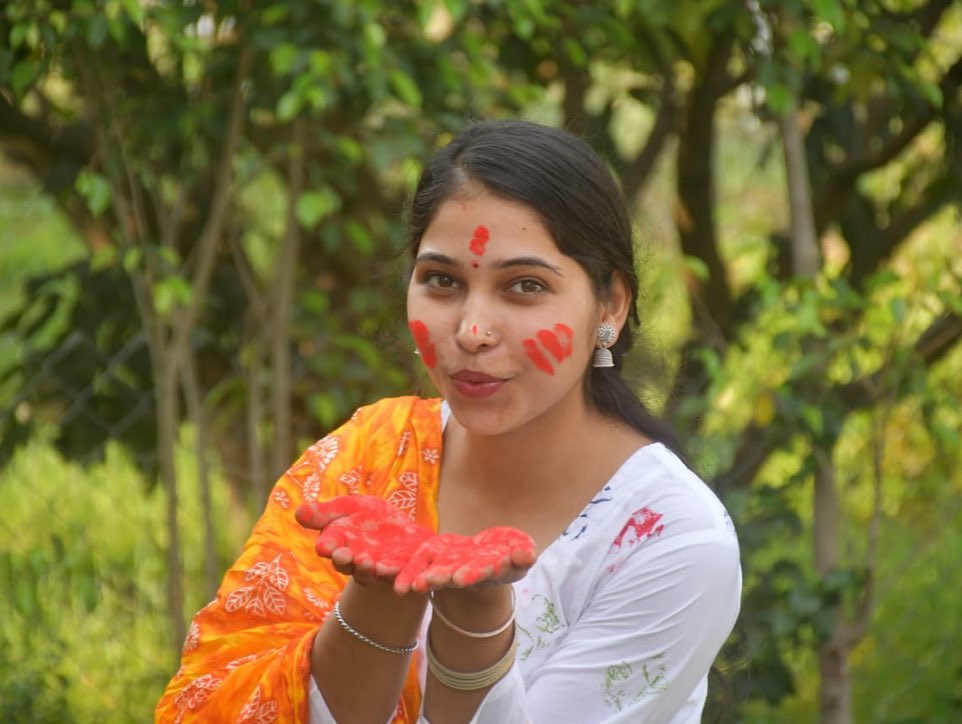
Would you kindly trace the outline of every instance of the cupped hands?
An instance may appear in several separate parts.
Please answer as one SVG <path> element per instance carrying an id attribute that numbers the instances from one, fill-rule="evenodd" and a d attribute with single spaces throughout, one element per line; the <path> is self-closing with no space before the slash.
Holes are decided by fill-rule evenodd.
<path id="1" fill-rule="evenodd" d="M 398 596 L 412 591 L 422 593 L 441 588 L 464 588 L 485 583 L 508 583 L 522 578 L 537 558 L 534 540 L 517 528 L 502 526 L 485 529 L 472 537 L 451 533 L 437 534 L 411 520 L 407 515 L 380 498 L 360 495 L 348 495 L 321 502 L 304 503 L 296 509 L 295 518 L 302 526 L 319 531 L 314 545 L 318 555 L 330 559 L 338 572 L 353 576 L 361 583 L 390 582 Z"/>

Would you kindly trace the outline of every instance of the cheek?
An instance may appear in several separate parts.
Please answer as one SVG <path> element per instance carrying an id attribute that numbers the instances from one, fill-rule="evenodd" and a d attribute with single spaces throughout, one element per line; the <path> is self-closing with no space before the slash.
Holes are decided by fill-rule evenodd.
<path id="1" fill-rule="evenodd" d="M 426 367 L 433 368 L 436 364 L 436 353 L 429 329 L 423 321 L 415 319 L 409 322 L 409 328 L 416 346 Z"/>
<path id="2" fill-rule="evenodd" d="M 556 323 L 550 328 L 544 328 L 537 331 L 534 336 L 523 340 L 524 351 L 536 368 L 549 375 L 553 375 L 557 364 L 561 363 L 571 356 L 573 350 L 574 334 L 572 328 L 562 323 Z"/>

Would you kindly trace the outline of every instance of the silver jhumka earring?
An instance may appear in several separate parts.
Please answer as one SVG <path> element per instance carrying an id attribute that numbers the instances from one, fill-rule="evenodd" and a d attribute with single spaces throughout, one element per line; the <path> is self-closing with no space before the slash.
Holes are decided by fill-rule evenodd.
<path id="1" fill-rule="evenodd" d="M 612 354 L 608 347 L 612 345 L 616 338 L 616 331 L 613 325 L 605 323 L 598 327 L 597 334 L 599 347 L 595 352 L 594 356 L 593 367 L 598 368 L 605 368 L 614 367 L 614 362 Z"/>

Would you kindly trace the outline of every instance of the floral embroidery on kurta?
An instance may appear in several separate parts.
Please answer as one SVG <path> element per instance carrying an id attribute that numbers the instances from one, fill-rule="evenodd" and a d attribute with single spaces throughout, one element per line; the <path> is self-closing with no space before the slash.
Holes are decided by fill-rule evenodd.
<path id="1" fill-rule="evenodd" d="M 619 712 L 628 704 L 634 703 L 644 698 L 664 692 L 667 688 L 668 683 L 665 664 L 660 661 L 666 655 L 663 653 L 633 666 L 627 661 L 608 667 L 605 673 L 603 685 L 604 702 Z"/>

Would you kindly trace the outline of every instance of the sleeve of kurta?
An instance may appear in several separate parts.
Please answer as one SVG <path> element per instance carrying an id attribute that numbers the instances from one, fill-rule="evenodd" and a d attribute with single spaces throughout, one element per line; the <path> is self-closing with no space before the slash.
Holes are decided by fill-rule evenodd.
<path id="1" fill-rule="evenodd" d="M 348 423 L 310 447 L 278 481 L 262 514 L 240 556 L 225 576 L 214 600 L 194 615 L 183 647 L 181 664 L 156 707 L 155 722 L 308 722 L 308 685 L 311 647 L 317 631 L 345 584 L 345 579 L 314 551 L 315 532 L 300 527 L 294 517 L 294 510 L 301 502 L 390 488 L 389 479 L 396 471 L 397 438 L 387 435 L 383 451 L 371 450 L 372 408 L 361 408 Z M 376 472 L 372 468 L 382 451 L 385 459 Z"/>

